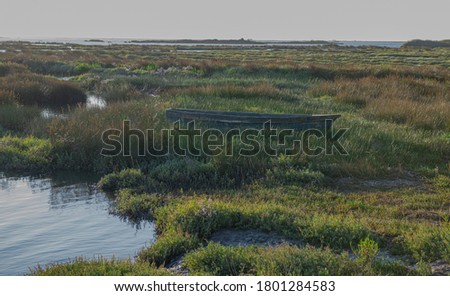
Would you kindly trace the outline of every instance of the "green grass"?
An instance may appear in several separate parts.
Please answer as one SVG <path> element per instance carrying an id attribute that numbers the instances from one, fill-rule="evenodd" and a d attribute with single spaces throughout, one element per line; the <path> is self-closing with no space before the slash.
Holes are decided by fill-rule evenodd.
<path id="1" fill-rule="evenodd" d="M 24 138 L 6 136 L 0 138 L 0 170 L 5 171 L 33 173 L 37 173 L 48 172 L 51 168 L 54 155 L 52 153 L 52 145 L 48 140 L 40 139 L 31 136 Z"/>
<path id="2" fill-rule="evenodd" d="M 184 254 L 201 246 L 201 242 L 196 238 L 182 233 L 172 232 L 165 235 L 160 236 L 155 244 L 153 244 L 151 248 L 143 249 L 138 255 L 139 261 L 146 262 L 151 262 L 151 264 L 155 264 L 157 266 L 165 266 L 177 259 Z"/>
<path id="3" fill-rule="evenodd" d="M 158 207 L 160 207 L 166 203 L 168 198 L 164 195 L 156 194 L 137 194 L 129 190 L 122 190 L 117 193 L 116 200 L 116 207 L 114 211 L 118 214 L 128 219 L 135 220 L 147 220 L 152 219 L 155 212 Z"/>
<path id="4" fill-rule="evenodd" d="M 338 276 L 361 275 L 415 275 L 418 273 L 409 269 L 400 263 L 395 263 L 385 264 L 378 262 L 365 265 L 356 260 L 352 260 L 344 253 L 340 254 L 336 254 L 327 249 L 318 249 L 310 247 L 300 248 L 294 246 L 282 245 L 278 247 L 261 248 L 253 247 L 227 247 L 214 243 L 210 243 L 205 247 L 187 254 L 183 262 L 184 266 L 190 270 L 196 275 L 213 275 L 217 276 L 224 275 L 254 275 L 277 276 L 306 276 L 319 275 L 323 276 L 332 275 Z"/>
<path id="5" fill-rule="evenodd" d="M 299 208 L 294 209 L 274 202 L 258 203 L 248 202 L 242 199 L 240 203 L 221 201 L 214 198 L 206 199 L 199 197 L 189 199 L 185 198 L 180 202 L 162 209 L 156 213 L 156 221 L 159 228 L 168 227 L 165 231 L 180 231 L 202 239 L 208 239 L 211 234 L 221 229 L 228 228 L 251 228 L 269 232 L 274 231 L 291 238 L 297 238 L 319 246 L 328 246 L 338 249 L 349 248 L 371 233 L 369 228 L 353 217 L 334 216 L 317 214 L 312 215 Z"/>
<path id="6" fill-rule="evenodd" d="M 123 260 L 98 258 L 89 260 L 81 258 L 78 258 L 70 262 L 61 264 L 48 265 L 43 267 L 39 266 L 30 270 L 29 275 L 36 276 L 114 276 L 128 276 L 132 275 L 141 276 L 168 276 L 173 274 L 164 269 L 160 269 L 145 263 L 135 263 L 130 260 Z"/>
<path id="7" fill-rule="evenodd" d="M 136 169 L 126 169 L 118 173 L 112 173 L 104 176 L 99 182 L 100 188 L 106 191 L 114 191 L 119 189 L 130 188 L 135 188 L 143 185 L 145 178 L 141 171 Z"/>
<path id="8" fill-rule="evenodd" d="M 238 193 L 187 197 L 172 199 L 169 204 L 152 210 L 159 232 L 165 235 L 176 233 L 183 233 L 202 240 L 207 240 L 212 233 L 225 228 L 247 228 L 278 233 L 288 238 L 298 239 L 318 247 L 329 247 L 335 250 L 350 250 L 356 247 L 361 240 L 371 236 L 384 247 L 389 246 L 396 252 L 410 256 L 416 260 L 430 261 L 447 257 L 449 244 L 447 234 L 449 229 L 448 216 L 445 211 L 447 191 L 437 194 L 413 194 L 404 204 L 396 205 L 396 200 L 402 200 L 405 193 L 389 194 L 371 194 L 363 198 L 356 195 L 348 196 L 331 192 L 320 192 L 299 189 L 295 186 L 286 193 L 280 186 L 277 190 L 261 188 L 249 190 L 246 194 Z M 440 226 L 436 227 L 433 221 L 415 217 L 412 213 L 422 213 L 424 209 L 441 214 Z M 383 200 L 391 202 L 384 205 Z"/>

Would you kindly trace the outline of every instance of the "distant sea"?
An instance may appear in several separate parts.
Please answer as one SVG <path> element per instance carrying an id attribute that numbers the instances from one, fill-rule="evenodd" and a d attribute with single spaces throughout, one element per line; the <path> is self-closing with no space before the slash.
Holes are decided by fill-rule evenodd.
<path id="1" fill-rule="evenodd" d="M 404 41 L 337 41 L 335 42 L 339 45 L 346 46 L 355 46 L 353 47 L 368 46 L 386 47 L 393 48 L 399 48 L 406 42 Z"/>
<path id="2" fill-rule="evenodd" d="M 315 44 L 308 41 L 286 41 L 286 44 L 282 41 L 258 41 L 258 44 L 247 43 L 241 44 L 235 43 L 237 44 L 205 43 L 195 43 L 195 40 L 192 42 L 175 43 L 170 41 L 165 42 L 160 40 L 156 41 L 140 42 L 139 43 L 133 42 L 133 39 L 73 39 L 69 38 L 47 39 L 22 39 L 0 38 L 0 41 L 25 41 L 44 44 L 53 43 L 79 44 L 82 45 L 110 45 L 112 44 L 123 45 L 127 44 L 132 45 L 167 45 L 190 46 L 240 46 L 244 47 L 265 46 L 274 46 L 272 47 L 281 46 L 319 46 L 323 44 Z M 404 41 L 346 41 L 334 40 L 333 42 L 341 46 L 351 46 L 355 47 L 368 46 L 372 46 L 394 48 L 398 48 L 406 42 Z"/>

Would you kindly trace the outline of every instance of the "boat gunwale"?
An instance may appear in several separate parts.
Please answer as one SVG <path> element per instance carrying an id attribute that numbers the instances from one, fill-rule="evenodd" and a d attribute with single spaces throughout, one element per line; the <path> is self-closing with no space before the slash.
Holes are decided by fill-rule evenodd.
<path id="1" fill-rule="evenodd" d="M 308 123 L 326 120 L 328 119 L 333 121 L 342 115 L 336 114 L 271 114 L 265 113 L 243 112 L 214 111 L 190 109 L 180 109 L 173 108 L 166 110 L 166 115 L 168 119 L 194 120 L 230 123 L 264 123 L 269 121 L 272 123 Z"/>

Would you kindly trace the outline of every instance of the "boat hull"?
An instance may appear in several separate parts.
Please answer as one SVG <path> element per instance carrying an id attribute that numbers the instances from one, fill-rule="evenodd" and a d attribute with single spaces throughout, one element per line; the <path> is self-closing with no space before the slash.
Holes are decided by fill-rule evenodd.
<path id="1" fill-rule="evenodd" d="M 272 128 L 279 129 L 291 129 L 295 130 L 318 129 L 322 129 L 326 127 L 331 127 L 332 123 L 341 115 L 335 114 L 273 114 L 246 112 L 235 112 L 213 111 L 190 109 L 168 109 L 166 112 L 167 119 L 171 122 L 175 122 L 179 121 L 183 124 L 194 121 L 196 125 L 205 126 L 212 128 L 225 129 L 239 128 L 237 129 L 256 129 L 260 130 L 268 126 L 269 122 Z"/>

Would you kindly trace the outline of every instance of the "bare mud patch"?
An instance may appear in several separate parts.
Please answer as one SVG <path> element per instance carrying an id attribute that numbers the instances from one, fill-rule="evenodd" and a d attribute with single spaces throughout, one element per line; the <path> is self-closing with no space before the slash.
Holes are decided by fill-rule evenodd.
<path id="1" fill-rule="evenodd" d="M 364 180 L 352 178 L 339 178 L 334 181 L 332 185 L 333 188 L 339 191 L 346 192 L 350 192 L 367 191 L 371 192 L 378 191 L 384 191 L 397 189 L 402 188 L 413 188 L 419 190 L 427 190 L 423 180 L 416 178 L 407 178 L 385 179 L 376 179 Z"/>
<path id="2" fill-rule="evenodd" d="M 265 247 L 268 246 L 274 246 L 282 244 L 290 244 L 299 246 L 303 247 L 306 245 L 304 243 L 298 240 L 293 240 L 284 238 L 279 235 L 275 233 L 268 233 L 256 230 L 247 230 L 229 229 L 225 229 L 217 232 L 212 235 L 210 239 L 212 242 L 216 242 L 221 244 L 225 246 L 248 246 L 253 245 Z"/>

